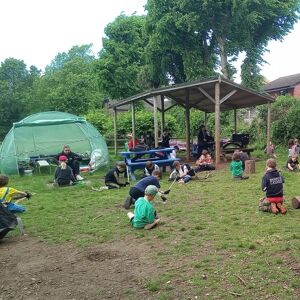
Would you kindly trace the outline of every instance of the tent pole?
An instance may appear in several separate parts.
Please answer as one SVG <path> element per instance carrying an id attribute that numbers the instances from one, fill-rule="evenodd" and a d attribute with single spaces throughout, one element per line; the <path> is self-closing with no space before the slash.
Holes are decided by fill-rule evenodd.
<path id="1" fill-rule="evenodd" d="M 114 152 L 116 157 L 117 155 L 118 148 L 117 143 L 117 110 L 118 109 L 114 108 Z"/>
<path id="2" fill-rule="evenodd" d="M 220 148 L 220 84 L 218 81 L 215 85 L 215 158 L 216 164 L 217 166 L 220 162 L 220 157 L 221 153 Z"/>

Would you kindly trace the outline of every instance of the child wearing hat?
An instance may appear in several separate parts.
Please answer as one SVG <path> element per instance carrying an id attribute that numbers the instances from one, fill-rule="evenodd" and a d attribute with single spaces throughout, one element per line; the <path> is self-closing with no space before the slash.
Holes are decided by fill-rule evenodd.
<path id="1" fill-rule="evenodd" d="M 135 206 L 134 213 L 129 212 L 127 215 L 130 220 L 131 225 L 135 228 L 139 229 L 143 228 L 146 229 L 150 229 L 156 226 L 160 221 L 160 219 L 156 217 L 156 212 L 152 203 L 155 197 L 158 192 L 158 188 L 154 185 L 148 185 L 145 190 L 145 194 L 144 197 L 141 197 L 135 202 Z"/>
<path id="2" fill-rule="evenodd" d="M 153 171 L 151 176 L 148 176 L 143 178 L 139 181 L 132 187 L 130 188 L 129 193 L 125 200 L 124 205 L 123 205 L 125 209 L 129 209 L 131 205 L 134 205 L 137 200 L 141 197 L 144 197 L 146 188 L 150 185 L 153 185 L 157 187 L 159 195 L 164 202 L 167 200 L 165 193 L 168 193 L 160 190 L 161 187 L 159 182 L 161 178 L 161 172 L 156 170 L 154 171 Z"/>
<path id="3" fill-rule="evenodd" d="M 59 185 L 57 186 L 65 186 L 72 185 L 75 181 L 76 183 L 75 175 L 74 177 L 73 170 L 67 164 L 67 160 L 68 160 L 67 156 L 63 155 L 62 155 L 60 156 L 59 157 L 59 164 L 55 171 L 55 183 Z"/>

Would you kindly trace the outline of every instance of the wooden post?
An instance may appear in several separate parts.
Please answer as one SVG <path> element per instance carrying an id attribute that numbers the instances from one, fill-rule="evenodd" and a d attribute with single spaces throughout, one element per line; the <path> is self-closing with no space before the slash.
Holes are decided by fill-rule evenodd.
<path id="1" fill-rule="evenodd" d="M 164 104 L 164 95 L 160 95 L 161 101 L 161 135 L 164 132 L 165 128 L 165 119 Z"/>
<path id="2" fill-rule="evenodd" d="M 205 112 L 204 115 L 204 125 L 207 129 L 207 112 Z"/>
<path id="3" fill-rule="evenodd" d="M 187 150 L 186 157 L 187 161 L 191 160 L 190 159 L 190 115 L 189 98 L 189 89 L 186 89 L 185 107 L 185 111 L 186 127 L 186 152 Z"/>
<path id="4" fill-rule="evenodd" d="M 267 141 L 267 146 L 269 146 L 270 142 L 270 134 L 271 118 L 271 102 L 268 102 L 268 106 L 267 119 L 267 139 L 266 143 Z"/>
<path id="5" fill-rule="evenodd" d="M 135 144 L 136 135 L 135 132 L 135 104 L 133 101 L 131 106 L 132 110 L 132 133 L 133 145 L 133 149 L 136 145 Z"/>
<path id="6" fill-rule="evenodd" d="M 117 155 L 118 148 L 117 143 L 117 110 L 118 109 L 114 108 L 114 152 L 116 157 Z"/>
<path id="7" fill-rule="evenodd" d="M 245 173 L 255 173 L 255 161 L 253 160 L 246 160 L 245 163 Z"/>
<path id="8" fill-rule="evenodd" d="M 154 118 L 154 135 L 155 143 L 155 147 L 158 147 L 158 125 L 157 108 L 157 96 L 154 96 L 153 101 Z"/>
<path id="9" fill-rule="evenodd" d="M 220 162 L 220 157 L 221 153 L 220 146 L 220 84 L 218 81 L 215 85 L 215 161 L 217 166 Z"/>
<path id="10" fill-rule="evenodd" d="M 235 135 L 237 132 L 237 111 L 238 110 L 234 109 L 234 131 Z"/>

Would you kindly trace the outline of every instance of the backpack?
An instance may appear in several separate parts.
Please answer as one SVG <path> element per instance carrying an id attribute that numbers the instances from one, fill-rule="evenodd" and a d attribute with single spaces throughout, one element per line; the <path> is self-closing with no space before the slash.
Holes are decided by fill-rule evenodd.
<path id="1" fill-rule="evenodd" d="M 187 163 L 186 163 L 182 165 L 181 168 L 184 173 L 184 168 L 186 167 L 188 171 L 187 174 L 187 175 L 191 176 L 191 177 L 196 175 L 194 169 Z"/>
<path id="2" fill-rule="evenodd" d="M 15 215 L 7 210 L 6 206 L 5 208 L 0 202 L 0 239 L 2 239 L 9 231 L 14 229 L 17 225 L 17 219 Z"/>

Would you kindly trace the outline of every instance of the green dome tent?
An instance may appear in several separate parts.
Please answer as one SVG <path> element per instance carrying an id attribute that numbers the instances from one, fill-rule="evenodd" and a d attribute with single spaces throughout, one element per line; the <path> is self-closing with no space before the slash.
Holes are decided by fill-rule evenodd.
<path id="1" fill-rule="evenodd" d="M 105 141 L 99 132 L 89 123 L 83 118 L 67 113 L 53 111 L 34 114 L 27 117 L 19 122 L 15 123 L 5 138 L 0 149 L 0 172 L 6 174 L 18 174 L 20 165 L 30 161 L 30 157 L 56 156 L 62 149 L 64 145 L 69 145 L 73 151 L 82 155 L 90 157 L 96 169 L 100 167 L 108 164 L 109 158 L 107 146 Z"/>

